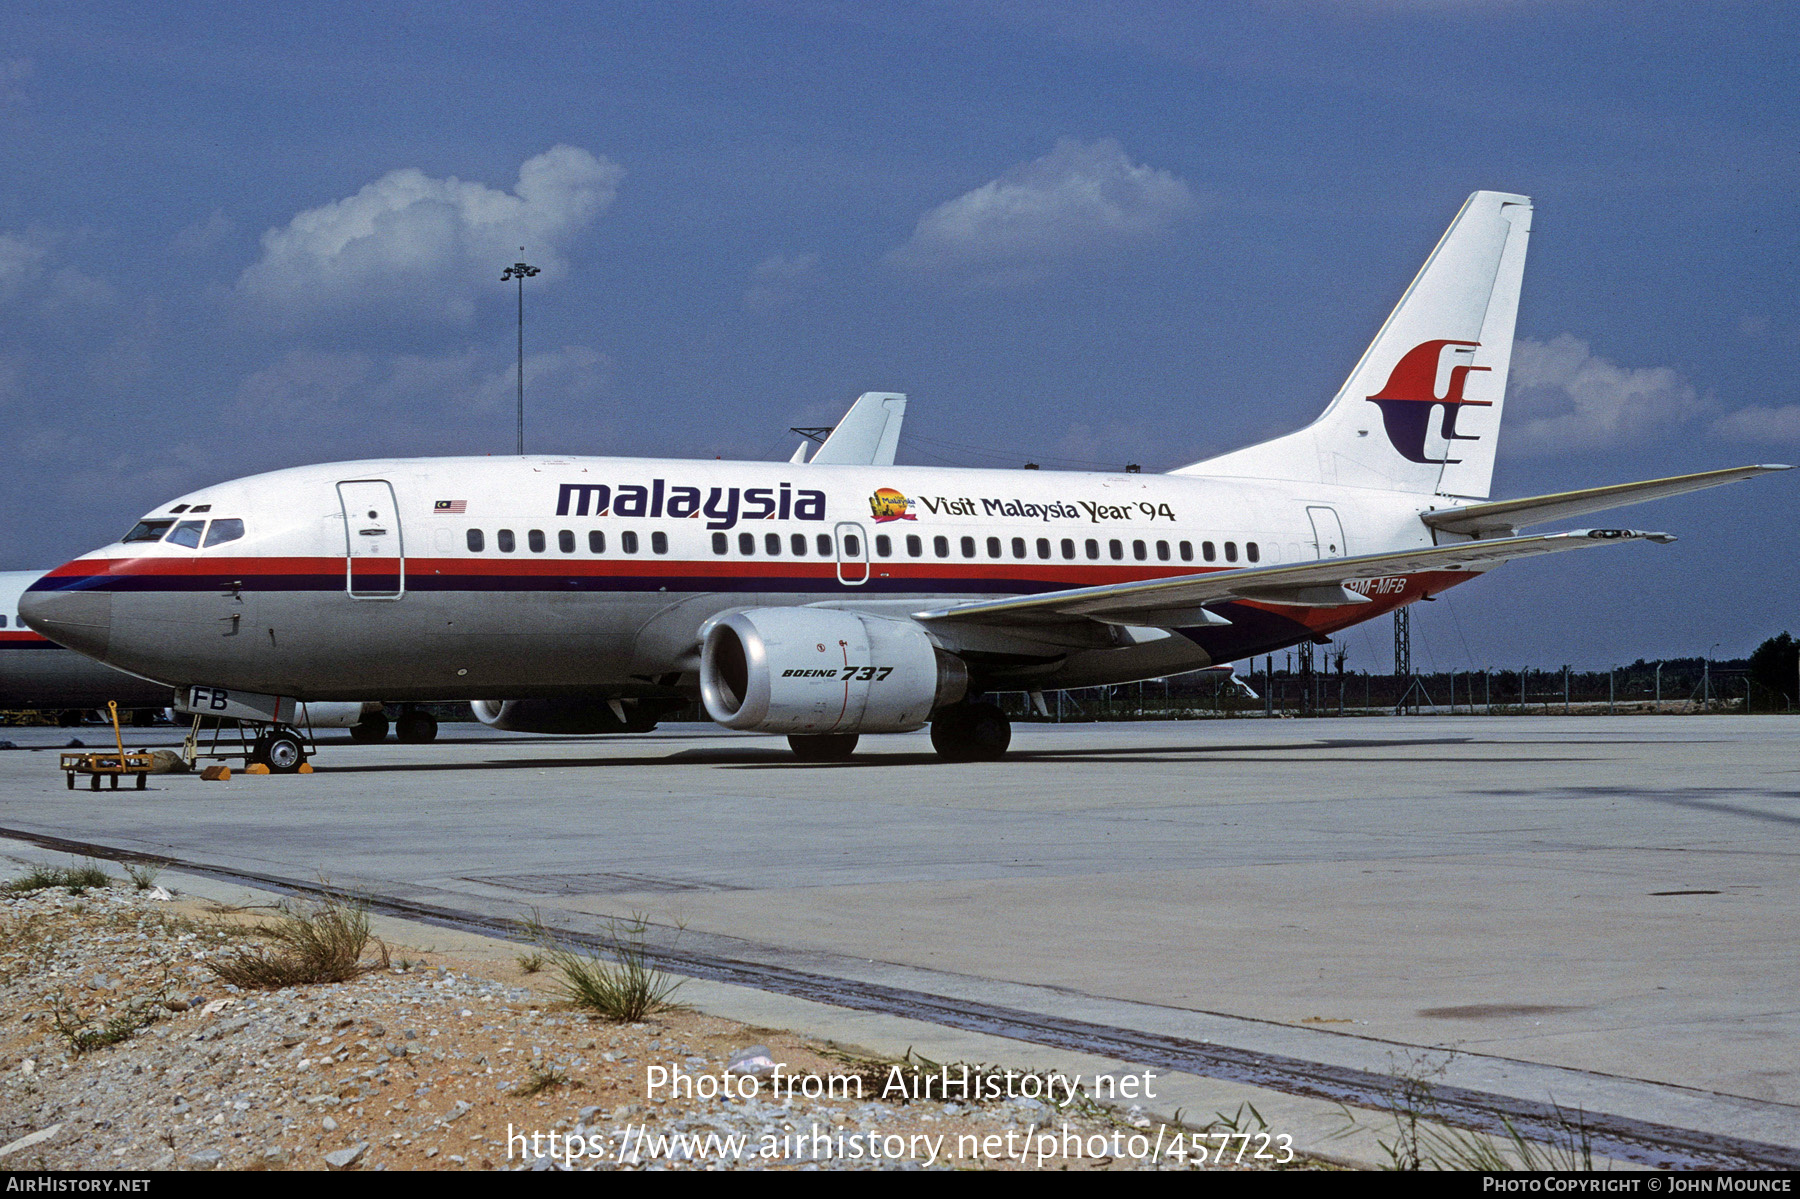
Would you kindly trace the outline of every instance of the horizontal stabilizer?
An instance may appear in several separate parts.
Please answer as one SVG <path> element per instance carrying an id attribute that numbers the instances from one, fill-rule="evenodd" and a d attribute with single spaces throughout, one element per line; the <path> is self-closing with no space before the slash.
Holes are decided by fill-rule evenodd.
<path id="1" fill-rule="evenodd" d="M 1323 559 L 1302 564 L 1251 568 L 1066 590 L 1022 597 L 974 602 L 912 614 L 921 622 L 960 621 L 994 624 L 1087 618 L 1111 624 L 1125 623 L 1159 627 L 1189 627 L 1192 608 L 1232 600 L 1315 607 L 1369 602 L 1354 585 L 1363 580 L 1436 571 L 1483 571 L 1513 559 L 1631 540 L 1674 541 L 1665 533 L 1602 529 L 1470 542 L 1356 557 Z"/>
<path id="2" fill-rule="evenodd" d="M 1427 526 L 1441 531 L 1482 537 L 1511 536 L 1520 528 L 1555 520 L 1565 520 L 1584 515 L 1751 478 L 1762 474 L 1792 469 L 1785 465 L 1754 465 L 1575 491 L 1429 511 L 1420 516 Z"/>

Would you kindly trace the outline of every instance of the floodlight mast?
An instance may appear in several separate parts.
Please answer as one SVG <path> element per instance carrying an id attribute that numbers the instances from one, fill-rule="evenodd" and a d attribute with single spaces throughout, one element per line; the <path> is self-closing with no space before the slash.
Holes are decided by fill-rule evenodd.
<path id="1" fill-rule="evenodd" d="M 523 280 L 541 273 L 539 269 L 522 260 L 505 269 L 501 281 L 517 280 L 518 294 L 517 423 L 517 453 L 522 457 L 525 453 L 525 422 L 523 392 Z M 524 247 L 520 246 L 520 254 L 524 254 Z"/>

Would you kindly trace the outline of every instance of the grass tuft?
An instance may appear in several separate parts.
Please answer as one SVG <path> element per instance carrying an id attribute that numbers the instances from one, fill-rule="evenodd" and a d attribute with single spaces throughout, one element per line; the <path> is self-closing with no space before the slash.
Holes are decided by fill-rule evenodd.
<path id="1" fill-rule="evenodd" d="M 373 969 L 386 968 L 390 963 L 385 945 L 371 935 L 367 908 L 335 894 L 314 905 L 302 906 L 284 903 L 271 922 L 245 931 L 268 942 L 206 963 L 223 982 L 247 988 L 272 989 L 298 985 L 347 981 Z M 361 959 L 372 940 L 380 956 L 373 965 L 363 966 Z"/>
<path id="2" fill-rule="evenodd" d="M 572 1084 L 569 1074 L 550 1068 L 540 1068 L 534 1067 L 530 1078 L 511 1093 L 516 1097 L 529 1098 L 559 1087 Z"/>
<path id="3" fill-rule="evenodd" d="M 570 1003 L 617 1023 L 634 1023 L 671 1006 L 670 998 L 682 983 L 651 965 L 645 941 L 648 923 L 642 916 L 634 916 L 630 921 L 609 921 L 605 953 L 576 953 L 551 942 L 547 946 L 548 955 L 561 976 L 561 986 Z"/>
<path id="4" fill-rule="evenodd" d="M 1503 1137 L 1449 1127 L 1439 1113 L 1432 1082 L 1446 1073 L 1451 1060 L 1448 1056 L 1436 1064 L 1418 1058 L 1391 1072 L 1395 1081 L 1384 1102 L 1395 1126 L 1390 1139 L 1375 1138 L 1389 1160 L 1388 1169 L 1399 1171 L 1443 1170 L 1591 1172 L 1594 1168 L 1592 1133 L 1579 1109 L 1572 1116 L 1557 1106 L 1555 1126 L 1546 1140 L 1529 1140 L 1508 1119 L 1502 1118 Z M 1337 1135 L 1348 1135 L 1364 1128 L 1346 1107 L 1344 1128 Z"/>
<path id="5" fill-rule="evenodd" d="M 103 1022 L 84 1017 L 64 1000 L 58 1003 L 52 1013 L 56 1030 L 64 1039 L 73 1054 L 78 1056 L 124 1042 L 141 1030 L 155 1023 L 161 1014 L 160 1005 L 150 1003 L 127 1010 Z"/>
<path id="6" fill-rule="evenodd" d="M 151 863 L 142 864 L 125 864 L 125 872 L 137 891 L 147 891 L 153 888 L 161 872 L 161 867 Z"/>
<path id="7" fill-rule="evenodd" d="M 65 887 L 74 895 L 81 895 L 89 888 L 106 888 L 113 881 L 98 864 L 90 860 L 74 867 L 54 867 L 36 863 L 23 875 L 6 883 L 3 888 L 9 893 L 20 894 L 56 887 Z"/>

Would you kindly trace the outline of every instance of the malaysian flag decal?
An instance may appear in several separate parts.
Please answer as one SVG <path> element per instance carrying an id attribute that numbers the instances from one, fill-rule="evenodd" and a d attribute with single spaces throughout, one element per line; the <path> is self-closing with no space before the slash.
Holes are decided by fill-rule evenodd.
<path id="1" fill-rule="evenodd" d="M 466 512 L 467 502 L 463 500 L 439 500 L 434 502 L 434 514 L 461 514 Z"/>

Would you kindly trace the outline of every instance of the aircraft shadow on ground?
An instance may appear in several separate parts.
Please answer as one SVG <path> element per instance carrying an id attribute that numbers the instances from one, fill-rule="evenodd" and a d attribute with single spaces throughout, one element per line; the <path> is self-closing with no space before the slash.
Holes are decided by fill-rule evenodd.
<path id="1" fill-rule="evenodd" d="M 341 774 L 676 766 L 706 766 L 807 771 L 945 765 L 935 752 L 861 754 L 843 762 L 816 763 L 799 761 L 784 745 L 777 743 L 764 748 L 691 748 L 660 756 L 492 759 L 479 762 L 423 762 L 356 765 L 316 765 L 319 774 Z M 1330 750 L 1401 748 L 1466 745 L 1476 741 L 1471 736 L 1428 739 L 1324 739 L 1293 744 L 1164 745 L 1058 750 L 1020 750 L 1009 753 L 1002 763 L 1162 762 L 1215 759 L 1224 754 L 1247 754 L 1254 759 Z M 1308 760 L 1366 762 L 1377 759 L 1335 756 Z M 1511 757 L 1480 760 L 1514 761 Z"/>

